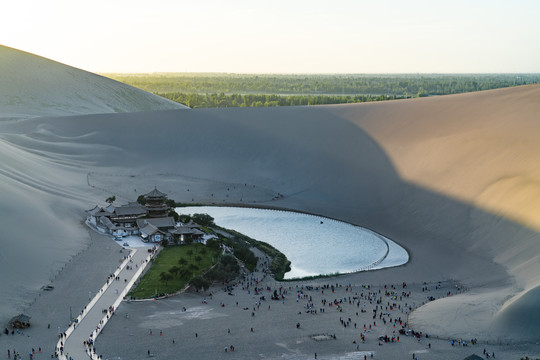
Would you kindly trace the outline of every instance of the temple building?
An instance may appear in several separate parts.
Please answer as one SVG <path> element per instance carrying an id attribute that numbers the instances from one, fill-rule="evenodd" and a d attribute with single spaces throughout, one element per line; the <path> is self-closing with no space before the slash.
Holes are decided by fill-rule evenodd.
<path id="1" fill-rule="evenodd" d="M 139 235 L 143 241 L 161 243 L 164 239 L 170 242 L 181 243 L 188 241 L 195 241 L 201 238 L 205 234 L 199 230 L 200 226 L 192 222 L 185 224 L 180 222 L 176 223 L 173 217 L 167 216 L 171 210 L 167 203 L 167 195 L 156 189 L 144 195 L 145 205 L 134 202 L 119 206 L 110 205 L 106 207 L 101 207 L 97 206 L 92 209 L 86 211 L 88 215 L 86 223 L 99 232 L 111 235 L 119 239 L 126 236 Z"/>
<path id="2" fill-rule="evenodd" d="M 167 198 L 165 193 L 160 192 L 156 187 L 154 190 L 143 196 L 146 200 L 145 207 L 147 210 L 149 217 L 154 218 L 164 217 L 168 215 L 170 208 L 166 203 Z"/>
<path id="3" fill-rule="evenodd" d="M 147 210 L 141 205 L 135 202 L 131 202 L 126 205 L 118 206 L 110 205 L 106 207 L 101 207 L 97 206 L 92 209 L 86 211 L 89 215 L 86 222 L 100 232 L 109 234 L 117 237 L 121 237 L 140 234 L 137 224 L 137 219 L 147 216 Z"/>

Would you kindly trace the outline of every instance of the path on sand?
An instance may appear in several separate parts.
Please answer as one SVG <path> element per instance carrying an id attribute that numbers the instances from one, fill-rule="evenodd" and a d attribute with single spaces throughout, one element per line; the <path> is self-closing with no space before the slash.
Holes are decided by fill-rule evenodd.
<path id="1" fill-rule="evenodd" d="M 63 340 L 64 353 L 59 355 L 61 359 L 67 359 L 82 360 L 87 359 L 91 356 L 83 342 L 91 339 L 95 340 L 103 328 L 125 296 L 142 273 L 145 267 L 149 264 L 150 260 L 154 253 L 147 252 L 150 247 L 143 247 L 136 249 L 132 249 L 130 253 L 111 277 L 79 315 L 76 322 L 74 323 L 65 331 L 66 337 L 59 340 L 57 348 L 59 349 Z M 91 358 L 96 359 L 99 357 L 95 354 Z"/>

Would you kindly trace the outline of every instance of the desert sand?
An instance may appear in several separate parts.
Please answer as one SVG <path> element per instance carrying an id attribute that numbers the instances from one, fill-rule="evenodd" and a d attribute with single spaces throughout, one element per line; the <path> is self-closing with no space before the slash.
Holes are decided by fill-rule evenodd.
<path id="1" fill-rule="evenodd" d="M 0 45 L 0 112 L 0 118 L 15 118 L 50 115 L 59 116 L 65 115 L 122 112 L 129 112 L 187 108 L 187 107 L 122 83 L 88 72 L 75 68 L 35 55 Z"/>
<path id="2" fill-rule="evenodd" d="M 87 282 L 68 281 L 71 291 L 44 293 L 38 289 L 48 283 L 61 284 L 60 277 L 70 278 L 73 261 L 60 271 L 75 254 L 92 259 L 89 248 L 99 247 L 82 224 L 84 211 L 114 194 L 120 203 L 133 199 L 155 186 L 177 201 L 251 205 L 301 211 L 343 220 L 379 232 L 409 250 L 410 262 L 401 267 L 347 275 L 325 283 L 353 284 L 355 292 L 362 283 L 376 285 L 410 283 L 414 293 L 421 291 L 422 283 L 457 283 L 468 291 L 443 298 L 416 309 L 409 317 L 410 327 L 441 339 L 478 338 L 482 343 L 499 344 L 498 352 L 508 348 L 512 357 L 540 354 L 540 313 L 539 304 L 540 274 L 540 189 L 540 86 L 533 85 L 458 95 L 376 103 L 330 106 L 273 108 L 177 110 L 61 116 L 22 111 L 0 121 L 0 188 L 3 194 L 0 206 L 3 228 L 0 269 L 3 275 L 0 315 L 3 324 L 19 311 L 27 311 L 37 323 L 26 335 L 39 340 L 47 322 L 55 320 L 54 327 L 68 319 L 43 318 L 38 306 L 66 307 L 73 295 L 80 311 L 87 295 L 101 286 L 103 278 Z M 125 304 L 118 310 L 132 313 L 138 330 L 145 318 L 169 309 L 194 308 L 201 296 L 191 294 L 151 304 Z M 133 326 L 113 318 L 103 336 L 103 348 L 127 335 L 135 350 L 145 355 L 146 341 L 123 327 Z M 355 350 L 341 345 L 320 351 L 327 357 L 342 357 Z M 311 345 L 302 350 L 284 346 L 282 353 L 313 357 Z M 193 357 L 205 347 L 195 345 L 188 336 L 190 346 L 184 355 Z M 262 357 L 280 357 L 273 345 L 261 349 Z M 103 249 L 114 268 L 117 249 Z M 288 318 L 298 310 L 291 304 L 278 318 Z M 235 186 L 236 196 L 225 197 L 225 188 Z M 316 328 L 308 329 L 299 337 L 304 341 Z M 447 358 L 445 352 L 435 353 L 429 358 Z M 283 332 L 283 337 L 292 336 L 295 328 Z M 277 192 L 285 195 L 283 199 L 271 200 Z M 229 303 L 222 314 L 231 317 Z M 459 359 L 479 350 L 459 353 Z M 8 339 L 0 335 L 1 348 Z"/>

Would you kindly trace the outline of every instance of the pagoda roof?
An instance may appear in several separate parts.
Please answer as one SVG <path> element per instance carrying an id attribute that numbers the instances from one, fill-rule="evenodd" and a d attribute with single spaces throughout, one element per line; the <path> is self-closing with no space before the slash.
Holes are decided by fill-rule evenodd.
<path id="1" fill-rule="evenodd" d="M 147 197 L 165 197 L 168 195 L 166 194 L 161 192 L 155 188 L 155 189 L 148 193 L 143 196 Z"/>
<path id="2" fill-rule="evenodd" d="M 170 217 L 162 217 L 158 218 L 154 218 L 138 219 L 137 222 L 137 226 L 140 228 L 144 227 L 147 224 L 151 224 L 156 227 L 159 228 L 173 228 L 175 227 L 175 223 L 174 218 Z"/>
<path id="3" fill-rule="evenodd" d="M 144 207 L 139 204 L 135 203 L 131 203 L 127 205 L 123 205 L 115 208 L 114 212 L 117 216 L 136 215 L 142 215 L 147 213 L 147 211 Z"/>

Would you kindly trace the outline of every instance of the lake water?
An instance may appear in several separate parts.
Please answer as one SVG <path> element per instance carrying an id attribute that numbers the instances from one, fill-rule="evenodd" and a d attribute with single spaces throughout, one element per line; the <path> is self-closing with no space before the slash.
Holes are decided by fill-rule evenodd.
<path id="1" fill-rule="evenodd" d="M 345 273 L 400 265 L 406 263 L 409 257 L 404 249 L 392 241 L 369 230 L 343 222 L 321 217 L 294 212 L 248 208 L 226 207 L 188 207 L 175 209 L 180 214 L 206 213 L 213 217 L 217 225 L 237 231 L 257 240 L 267 242 L 285 254 L 291 262 L 291 271 L 285 274 L 285 279 L 315 275 L 337 273 Z"/>

